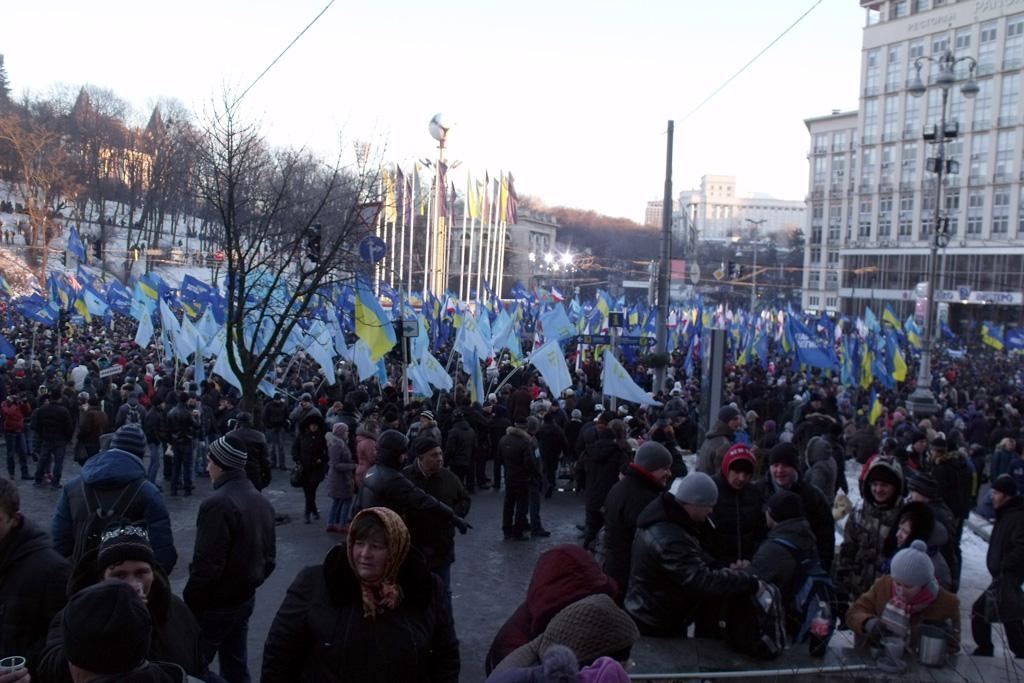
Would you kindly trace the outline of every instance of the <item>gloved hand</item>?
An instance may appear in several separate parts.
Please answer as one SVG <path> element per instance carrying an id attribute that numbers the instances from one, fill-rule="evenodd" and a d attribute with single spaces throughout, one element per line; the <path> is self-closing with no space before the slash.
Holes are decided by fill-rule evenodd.
<path id="1" fill-rule="evenodd" d="M 873 643 L 879 643 L 884 636 L 886 631 L 885 627 L 882 621 L 876 617 L 872 617 L 867 620 L 864 625 L 864 632 L 869 641 Z"/>
<path id="2" fill-rule="evenodd" d="M 472 526 L 464 519 L 455 515 L 453 518 L 453 524 L 460 534 L 465 535 Z"/>

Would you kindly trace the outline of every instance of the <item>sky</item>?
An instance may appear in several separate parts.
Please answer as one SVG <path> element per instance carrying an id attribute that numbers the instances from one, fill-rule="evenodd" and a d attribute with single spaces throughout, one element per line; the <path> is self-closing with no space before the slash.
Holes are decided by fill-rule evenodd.
<path id="1" fill-rule="evenodd" d="M 818 0 L 639 0 L 629 3 L 604 0 L 520 0 L 514 3 L 479 0 L 335 2 L 243 99 L 242 116 L 259 124 L 273 145 L 309 147 L 329 157 L 356 141 L 369 142 L 375 158 L 404 166 L 438 154 L 427 123 L 439 111 L 449 125 L 448 158 L 461 164 L 454 178 L 512 171 L 519 195 L 531 195 L 550 205 L 565 205 L 641 221 L 647 201 L 663 197 L 667 120 L 675 120 L 673 194 L 697 186 L 703 174 L 735 175 L 740 195 L 761 193 L 789 200 L 806 196 L 808 138 L 803 119 L 857 107 L 863 11 L 856 0 L 824 0 L 790 32 L 697 112 L 692 110 Z M 143 124 L 158 99 L 177 98 L 195 113 L 209 112 L 214 101 L 245 89 L 327 4 L 329 0 L 179 0 L 171 5 L 123 0 L 49 0 L 44 3 L 9 3 L 4 9 L 5 30 L 0 48 L 15 95 L 45 96 L 56 88 L 88 84 L 108 89 L 128 101 Z"/>

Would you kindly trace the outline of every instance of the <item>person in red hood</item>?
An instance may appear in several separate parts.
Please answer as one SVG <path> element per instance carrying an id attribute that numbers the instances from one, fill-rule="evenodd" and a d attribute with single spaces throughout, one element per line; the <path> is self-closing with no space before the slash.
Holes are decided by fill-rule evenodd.
<path id="1" fill-rule="evenodd" d="M 718 500 L 711 514 L 711 518 L 718 530 L 718 541 L 715 551 L 716 558 L 726 565 L 741 560 L 750 560 L 767 531 L 764 510 L 766 502 L 762 488 L 750 485 L 757 467 L 756 459 L 749 447 L 742 444 L 735 444 L 728 449 L 723 458 L 721 469 L 713 478 L 719 492 Z"/>
<path id="2" fill-rule="evenodd" d="M 488 652 L 485 662 L 485 669 L 488 675 L 509 653 L 543 633 L 551 619 L 565 607 L 587 596 L 603 593 L 619 601 L 619 590 L 615 580 L 604 574 L 592 555 L 581 547 L 566 544 L 557 546 L 541 555 L 534 569 L 525 600 L 499 630 Z"/>

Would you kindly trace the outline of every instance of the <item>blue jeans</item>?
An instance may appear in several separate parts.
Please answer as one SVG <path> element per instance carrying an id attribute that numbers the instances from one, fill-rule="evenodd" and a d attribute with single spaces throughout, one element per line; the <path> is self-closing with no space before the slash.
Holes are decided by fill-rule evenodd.
<path id="1" fill-rule="evenodd" d="M 229 683 L 249 683 L 251 679 L 247 664 L 247 641 L 248 623 L 254 608 L 254 597 L 239 606 L 208 609 L 195 616 L 201 629 L 199 647 L 208 664 L 212 662 L 215 656 L 219 656 L 219 674 Z"/>
<path id="2" fill-rule="evenodd" d="M 44 476 L 49 469 L 52 462 L 53 470 L 51 480 L 51 485 L 56 487 L 60 484 L 66 447 L 66 443 L 62 441 L 40 440 L 38 447 L 40 459 L 35 474 L 35 482 L 42 485 Z"/>
<path id="3" fill-rule="evenodd" d="M 287 468 L 284 444 L 284 428 L 271 428 L 266 430 L 267 445 L 272 466 L 279 468 Z"/>
<path id="4" fill-rule="evenodd" d="M 351 518 L 351 510 L 353 501 L 352 497 L 344 500 L 340 499 L 332 498 L 333 503 L 328 518 L 328 525 L 334 525 L 347 524 Z"/>
<path id="5" fill-rule="evenodd" d="M 7 470 L 12 479 L 15 473 L 15 455 L 24 477 L 28 474 L 27 458 L 28 450 L 24 432 L 5 432 L 5 436 L 7 460 Z"/>
<path id="6" fill-rule="evenodd" d="M 205 437 L 194 439 L 193 445 L 194 471 L 197 476 L 207 476 L 206 467 L 206 450 L 208 443 Z"/>
<path id="7" fill-rule="evenodd" d="M 149 452 L 150 460 L 148 468 L 147 479 L 152 483 L 156 484 L 156 479 L 159 473 L 162 464 L 165 448 L 163 444 L 159 443 L 148 443 L 147 445 Z"/>
<path id="8" fill-rule="evenodd" d="M 192 461 L 193 457 L 192 446 L 191 442 L 180 442 L 172 444 L 173 458 L 172 493 L 176 492 L 180 486 L 185 488 L 186 492 L 190 492 L 193 486 L 193 478 Z"/>

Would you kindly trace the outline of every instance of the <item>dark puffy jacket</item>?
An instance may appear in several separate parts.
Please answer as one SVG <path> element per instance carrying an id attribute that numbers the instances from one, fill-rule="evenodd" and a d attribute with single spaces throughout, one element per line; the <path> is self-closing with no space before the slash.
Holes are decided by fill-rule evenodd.
<path id="1" fill-rule="evenodd" d="M 569 448 L 567 440 L 562 428 L 554 421 L 545 420 L 538 431 L 536 437 L 543 461 L 554 461 L 564 454 L 569 455 Z"/>
<path id="2" fill-rule="evenodd" d="M 320 482 L 325 478 L 329 461 L 328 457 L 324 421 L 318 411 L 309 412 L 304 418 L 292 445 L 292 457 L 295 462 L 301 464 L 304 482 Z M 315 422 L 319 424 L 319 429 L 316 433 L 309 430 L 309 426 Z"/>
<path id="3" fill-rule="evenodd" d="M 498 455 L 501 459 L 505 468 L 506 481 L 510 485 L 528 485 L 533 479 L 537 472 L 537 466 L 534 456 L 534 441 L 530 434 L 521 428 L 509 427 L 498 443 Z"/>
<path id="4" fill-rule="evenodd" d="M 831 569 L 832 564 L 835 553 L 835 521 L 832 515 L 832 509 L 824 495 L 818 488 L 805 482 L 798 480 L 786 490 L 801 496 L 806 517 L 816 538 L 819 556 L 823 566 L 827 570 Z M 758 485 L 762 490 L 762 495 L 766 500 L 777 491 L 774 481 L 770 475 Z"/>
<path id="5" fill-rule="evenodd" d="M 192 562 L 189 568 L 189 578 L 183 593 L 185 603 L 199 616 L 208 608 L 237 606 L 250 599 L 276 567 L 276 542 L 273 506 L 253 486 L 243 470 L 226 470 L 213 485 L 213 490 L 200 506 L 197 519 L 197 531 Z"/>
<path id="6" fill-rule="evenodd" d="M 409 515 L 406 520 L 414 546 L 420 549 L 430 570 L 441 569 L 455 561 L 454 527 L 450 520 L 428 515 Z M 443 468 L 435 475 L 428 477 L 424 475 L 417 461 L 403 469 L 403 475 L 417 487 L 451 508 L 456 516 L 465 517 L 470 510 L 471 500 L 469 493 L 459 478 L 448 469 Z"/>
<path id="7" fill-rule="evenodd" d="M 168 442 L 174 444 L 190 444 L 197 431 L 197 423 L 187 406 L 177 404 L 168 412 L 165 425 Z"/>
<path id="8" fill-rule="evenodd" d="M 1004 621 L 1018 621 L 1024 618 L 1024 599 L 1019 588 L 1024 579 L 1024 499 L 1015 497 L 1004 504 L 996 513 L 996 522 L 993 527 L 986 559 L 987 568 L 992 577 L 996 592 L 1000 617 Z"/>
<path id="9" fill-rule="evenodd" d="M 54 550 L 46 533 L 26 519 L 0 543 L 0 652 L 5 656 L 16 654 L 25 657 L 33 680 L 39 680 L 39 658 L 46 640 L 47 630 L 53 617 L 62 609 L 66 601 L 66 588 L 71 569 L 69 563 Z"/>
<path id="10" fill-rule="evenodd" d="M 153 408 L 147 412 L 142 424 L 144 433 L 149 444 L 157 444 L 166 441 L 167 436 L 166 431 L 166 425 L 167 413 L 164 409 Z M 85 423 L 83 417 L 83 427 Z"/>
<path id="11" fill-rule="evenodd" d="M 469 467 L 472 461 L 472 457 L 476 446 L 476 432 L 465 419 L 457 419 L 448 431 L 447 440 L 444 446 L 444 456 L 447 466 Z"/>
<path id="12" fill-rule="evenodd" d="M 168 511 L 157 487 L 146 480 L 146 470 L 141 460 L 131 453 L 117 449 L 109 449 L 90 458 L 84 465 L 80 476 L 68 482 L 61 491 L 52 524 L 51 532 L 55 549 L 65 557 L 71 557 L 91 511 L 100 505 L 109 510 L 121 496 L 120 506 L 129 505 L 120 517 L 129 521 L 142 522 L 146 525 L 156 560 L 165 573 L 173 571 L 177 558 Z M 141 482 L 133 501 L 129 489 Z"/>
<path id="13" fill-rule="evenodd" d="M 65 406 L 56 402 L 48 401 L 33 412 L 31 419 L 33 428 L 41 440 L 48 441 L 68 442 L 72 439 L 74 423 L 71 414 Z"/>
<path id="14" fill-rule="evenodd" d="M 386 507 L 396 512 L 404 518 L 429 516 L 434 517 L 437 523 L 450 522 L 454 515 L 453 509 L 416 486 L 397 469 L 380 461 L 368 470 L 359 490 L 357 510 L 373 507 Z M 413 540 L 415 546 L 418 540 L 414 535 Z"/>
<path id="15" fill-rule="evenodd" d="M 750 560 L 767 531 L 764 512 L 765 500 L 762 487 L 749 483 L 742 490 L 737 490 L 730 485 L 720 471 L 713 478 L 719 492 L 718 499 L 711 516 L 717 530 L 717 538 L 714 549 L 715 556 L 726 565 L 740 559 Z"/>
<path id="16" fill-rule="evenodd" d="M 605 573 L 616 581 L 622 594 L 626 591 L 629 581 L 633 542 L 638 518 L 647 505 L 665 490 L 659 483 L 652 479 L 647 471 L 634 464 L 630 464 L 623 478 L 612 486 L 606 498 L 604 516 L 605 531 L 603 568 Z"/>
<path id="17" fill-rule="evenodd" d="M 257 490 L 262 490 L 272 482 L 272 470 L 266 438 L 263 432 L 250 427 L 239 427 L 228 433 L 237 437 L 245 443 L 247 455 L 246 470 L 247 475 Z"/>
<path id="18" fill-rule="evenodd" d="M 796 612 L 794 597 L 801 587 L 794 582 L 800 561 L 806 558 L 817 557 L 816 540 L 807 520 L 801 517 L 783 521 L 770 529 L 751 560 L 751 569 L 758 578 L 774 584 L 782 594 L 787 614 L 787 626 L 790 634 L 797 632 L 802 624 L 804 615 Z"/>
<path id="19" fill-rule="evenodd" d="M 610 429 L 599 430 L 599 437 L 588 446 L 583 454 L 583 463 L 586 476 L 585 501 L 587 510 L 598 510 L 603 506 L 609 492 L 618 480 L 619 474 L 629 462 L 629 454 L 619 445 Z"/>
<path id="20" fill-rule="evenodd" d="M 271 401 L 264 406 L 262 418 L 263 426 L 268 429 L 279 429 L 286 426 L 288 418 L 288 410 L 283 401 Z"/>
<path id="21" fill-rule="evenodd" d="M 974 498 L 972 494 L 974 481 L 974 473 L 967 461 L 958 451 L 952 451 L 935 457 L 930 471 L 938 486 L 939 497 L 947 504 L 956 519 L 966 519 L 974 505 Z"/>
<path id="22" fill-rule="evenodd" d="M 148 660 L 177 665 L 191 676 L 202 677 L 207 674 L 207 664 L 199 645 L 200 628 L 189 608 L 172 592 L 167 578 L 158 567 L 154 567 L 153 582 L 147 600 L 147 606 L 153 623 Z M 64 648 L 63 615 L 62 610 L 51 623 L 40 665 L 40 679 L 54 683 L 72 683 Z M 96 582 L 97 578 L 94 574 L 94 556 L 88 556 L 86 566 L 77 567 L 71 583 L 68 587 L 68 594 L 74 594 Z"/>
<path id="23" fill-rule="evenodd" d="M 715 558 L 702 547 L 700 538 L 707 533 L 708 526 L 695 523 L 671 494 L 665 492 L 651 502 L 639 516 L 633 550 L 631 579 L 624 603 L 625 609 L 636 621 L 642 633 L 647 635 L 678 636 L 684 632 L 702 606 L 721 597 L 752 593 L 759 585 L 755 577 L 743 571 L 716 568 Z"/>
<path id="24" fill-rule="evenodd" d="M 457 682 L 459 677 L 460 663 L 458 642 L 441 580 L 431 573 L 415 551 L 409 553 L 396 580 L 402 592 L 402 601 L 396 609 L 386 611 L 373 620 L 364 618 L 360 583 L 350 568 L 344 545 L 336 545 L 328 554 L 323 564 L 306 567 L 296 577 L 273 621 L 263 649 L 262 682 L 270 683 L 354 681 L 390 683 L 394 681 Z"/>

